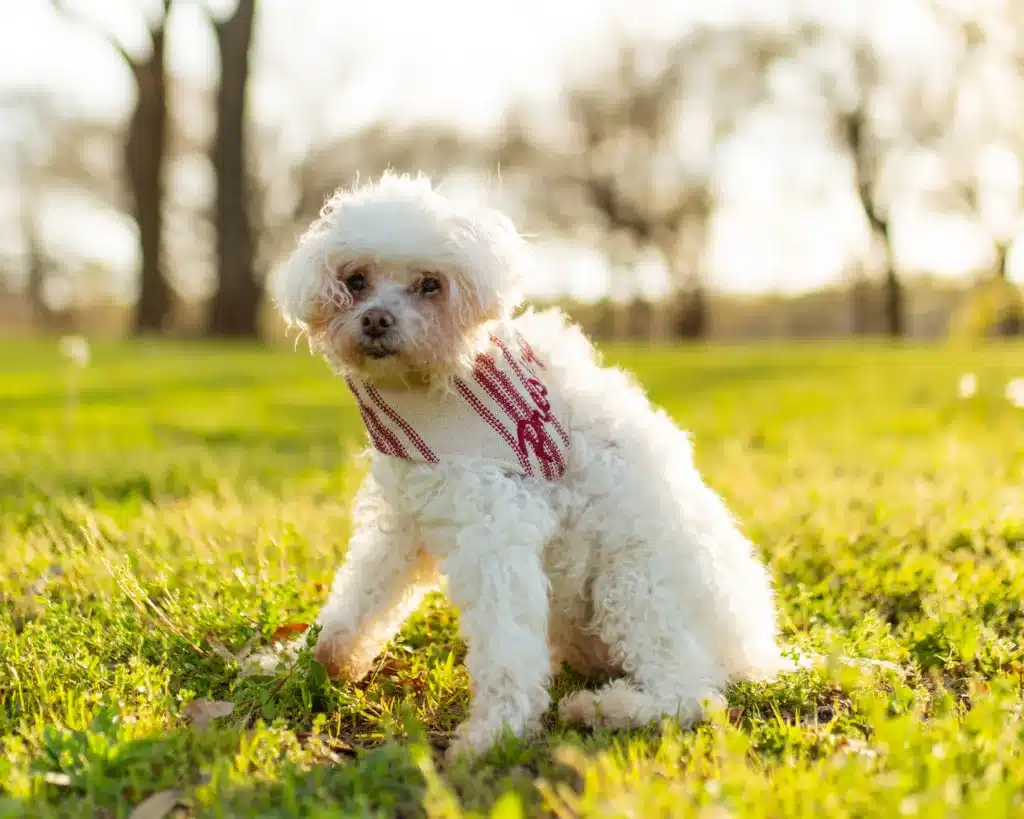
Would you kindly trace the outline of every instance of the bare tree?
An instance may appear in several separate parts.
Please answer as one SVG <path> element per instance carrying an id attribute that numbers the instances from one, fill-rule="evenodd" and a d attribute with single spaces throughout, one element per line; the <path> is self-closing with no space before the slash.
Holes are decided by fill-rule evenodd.
<path id="1" fill-rule="evenodd" d="M 216 186 L 214 215 L 217 253 L 217 287 L 207 326 L 207 334 L 213 336 L 257 337 L 258 333 L 258 313 L 262 295 L 262 283 L 255 268 L 255 247 L 252 222 L 252 178 L 249 170 L 247 97 L 250 74 L 250 53 L 253 36 L 256 6 L 255 0 L 238 0 L 235 10 L 225 18 L 212 20 L 220 56 L 221 71 L 216 98 L 216 128 L 211 154 Z"/>
<path id="2" fill-rule="evenodd" d="M 993 276 L 1007 279 L 1007 257 L 1024 209 L 1022 174 L 1024 170 L 1024 123 L 1016 111 L 1007 111 L 1000 103 L 1007 93 L 1018 95 L 1024 92 L 1024 3 L 1017 0 L 987 10 L 997 14 L 986 20 L 979 19 L 968 6 L 957 11 L 940 2 L 934 4 L 943 22 L 959 35 L 965 47 L 956 73 L 959 80 L 950 90 L 950 134 L 946 144 L 947 164 L 950 170 L 950 183 L 943 192 L 944 202 L 955 212 L 968 215 L 982 224 L 991 235 L 994 247 Z M 980 167 L 987 151 L 1001 153 L 1016 164 L 1017 174 L 995 180 Z M 983 101 L 973 121 L 965 122 L 959 111 L 970 110 L 971 98 Z M 995 214 L 986 200 L 993 182 L 997 180 L 1000 195 Z M 1012 34 L 1002 42 L 995 42 L 990 29 L 995 26 Z M 995 89 L 986 87 L 994 77 L 1001 81 Z"/>
<path id="3" fill-rule="evenodd" d="M 330 135 L 312 110 L 304 121 L 310 134 L 306 148 L 298 153 L 284 148 L 280 124 L 262 122 L 256 130 L 254 142 L 255 165 L 252 186 L 252 216 L 256 237 L 255 265 L 258 270 L 269 271 L 293 247 L 298 234 L 317 216 L 325 201 L 337 188 L 350 184 L 360 175 L 374 176 L 387 169 L 411 171 L 441 172 L 461 163 L 472 165 L 475 145 L 442 127 L 427 127 L 397 131 L 382 123 L 376 123 L 350 133 Z M 482 158 L 475 167 L 484 167 Z"/>
<path id="4" fill-rule="evenodd" d="M 848 159 L 853 187 L 869 228 L 876 263 L 882 275 L 882 311 L 885 333 L 896 338 L 906 333 L 906 296 L 893 253 L 894 235 L 892 205 L 896 198 L 923 192 L 907 190 L 902 177 L 896 185 L 892 178 L 903 170 L 908 156 L 923 150 L 934 154 L 948 137 L 955 115 L 955 98 L 952 85 L 931 65 L 909 64 L 903 58 L 884 53 L 875 33 L 827 27 L 820 22 L 803 26 L 793 58 L 801 62 L 808 76 L 815 77 L 835 142 Z M 865 316 L 857 315 L 858 306 L 866 305 L 864 281 L 856 280 L 852 291 L 855 327 L 869 326 Z M 822 54 L 834 58 L 821 61 Z"/>
<path id="5" fill-rule="evenodd" d="M 939 21 L 958 38 L 963 46 L 954 73 L 955 80 L 947 90 L 948 123 L 940 146 L 948 177 L 935 198 L 939 209 L 973 221 L 988 233 L 993 251 L 989 280 L 982 288 L 992 304 L 991 329 L 1003 336 L 1024 333 L 1024 308 L 1019 291 L 1009 280 L 1008 256 L 1024 218 L 1024 125 L 1017 111 L 1003 102 L 1024 93 L 1024 4 L 1018 0 L 983 6 L 953 6 L 941 0 L 932 0 L 931 6 Z"/>
<path id="6" fill-rule="evenodd" d="M 625 268 L 654 253 L 670 271 L 678 296 L 674 334 L 694 338 L 704 336 L 708 326 L 704 266 L 707 234 L 713 211 L 713 150 L 764 95 L 764 70 L 779 54 L 784 42 L 775 34 L 760 28 L 699 29 L 660 53 L 651 43 L 621 46 L 610 67 L 568 84 L 564 93 L 564 129 L 548 136 L 528 124 L 527 112 L 519 111 L 510 121 L 496 156 L 504 172 L 517 171 L 526 176 L 530 204 L 560 232 L 599 236 L 611 264 Z M 684 144 L 691 130 L 703 131 L 703 143 L 696 147 Z"/>
<path id="7" fill-rule="evenodd" d="M 887 334 L 896 338 L 905 334 L 905 303 L 904 292 L 896 267 L 893 251 L 892 225 L 887 208 L 879 200 L 877 186 L 881 171 L 882 151 L 871 129 L 869 109 L 870 91 L 877 79 L 877 69 L 868 49 L 858 49 L 855 58 L 859 86 L 862 90 L 857 103 L 848 109 L 839 111 L 837 117 L 838 136 L 850 156 L 858 197 L 871 232 L 871 237 L 880 255 L 884 281 L 883 311 Z"/>
<path id="8" fill-rule="evenodd" d="M 32 313 L 33 324 L 38 327 L 50 326 L 53 317 L 44 297 L 47 263 L 38 225 L 46 165 L 53 150 L 43 135 L 53 133 L 54 107 L 51 100 L 39 92 L 28 93 L 9 92 L 0 97 L 0 110 L 6 123 L 14 123 L 15 131 L 13 157 L 14 186 L 17 193 L 17 225 L 21 243 L 25 291 Z"/>
<path id="9" fill-rule="evenodd" d="M 38 177 L 38 170 L 31 161 L 24 146 L 19 144 L 17 151 L 19 206 L 19 222 L 26 276 L 26 292 L 33 314 L 33 324 L 37 327 L 48 327 L 52 321 L 52 315 L 44 296 L 46 269 L 46 261 L 37 223 L 39 210 L 40 184 Z"/>
<path id="10" fill-rule="evenodd" d="M 138 228 L 141 260 L 139 297 L 134 318 L 135 333 L 161 332 L 171 307 L 171 292 L 163 271 L 163 201 L 168 117 L 165 51 L 165 28 L 172 0 L 161 0 L 161 9 L 155 20 L 147 20 L 148 54 L 134 55 L 113 35 L 82 16 L 63 0 L 53 0 L 54 6 L 62 13 L 87 25 L 105 39 L 129 68 L 135 84 L 136 98 L 126 131 L 123 149 L 123 161 L 131 199 L 131 211 Z"/>
<path id="11" fill-rule="evenodd" d="M 124 137 L 121 125 L 105 119 L 92 119 L 86 116 L 67 117 L 61 114 L 61 106 L 55 94 L 41 89 L 12 90 L 0 95 L 0 119 L 13 126 L 13 188 L 17 191 L 16 227 L 21 240 L 25 294 L 31 308 L 33 323 L 39 327 L 54 327 L 62 317 L 47 302 L 46 293 L 51 279 L 67 278 L 75 260 L 61 255 L 56 247 L 48 245 L 41 227 L 42 216 L 55 196 L 72 192 L 76 198 L 98 209 L 125 212 L 128 194 L 118 173 Z"/>
<path id="12" fill-rule="evenodd" d="M 892 135 L 881 132 L 877 125 L 877 107 L 880 96 L 887 92 L 884 83 L 885 69 L 872 41 L 861 35 L 839 35 L 823 28 L 809 27 L 803 31 L 811 44 L 847 55 L 850 77 L 838 77 L 827 71 L 820 77 L 822 93 L 832 118 L 832 133 L 842 152 L 848 157 L 855 191 L 869 228 L 872 245 L 883 279 L 883 315 L 886 334 L 895 337 L 905 334 L 905 296 L 893 254 L 893 229 L 888 202 L 880 186 L 885 163 L 892 148 Z M 871 324 L 864 312 L 868 305 L 864 283 L 857 274 L 851 292 L 854 328 L 861 331 Z"/>
<path id="13" fill-rule="evenodd" d="M 295 238 L 300 226 L 314 216 L 333 188 L 351 181 L 359 172 L 370 173 L 390 167 L 424 168 L 441 166 L 441 160 L 454 161 L 463 141 L 449 129 L 428 127 L 397 131 L 381 123 L 341 137 L 328 137 L 316 111 L 309 110 L 307 128 L 313 137 L 307 153 L 300 157 L 288 156 L 274 145 L 281 139 L 275 123 L 254 123 L 249 116 L 247 101 L 257 0 L 238 0 L 233 12 L 221 19 L 208 12 L 215 30 L 222 68 L 216 94 L 216 128 L 211 153 L 215 182 L 214 222 L 217 252 L 217 288 L 207 325 L 208 336 L 256 337 L 263 290 L 270 269 Z"/>

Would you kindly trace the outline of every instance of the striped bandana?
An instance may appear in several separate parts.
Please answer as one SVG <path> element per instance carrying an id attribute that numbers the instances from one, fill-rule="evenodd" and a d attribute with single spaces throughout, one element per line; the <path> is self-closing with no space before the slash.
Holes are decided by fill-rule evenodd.
<path id="1" fill-rule="evenodd" d="M 381 388 L 360 380 L 346 378 L 374 448 L 385 455 L 427 463 L 439 463 L 441 459 L 466 458 L 495 463 L 520 474 L 558 481 L 565 472 L 569 443 L 564 405 L 547 389 L 540 374 L 545 368 L 521 336 L 516 334 L 507 342 L 491 334 L 489 348 L 477 355 L 471 376 L 454 379 L 453 389 L 446 393 L 425 390 Z"/>

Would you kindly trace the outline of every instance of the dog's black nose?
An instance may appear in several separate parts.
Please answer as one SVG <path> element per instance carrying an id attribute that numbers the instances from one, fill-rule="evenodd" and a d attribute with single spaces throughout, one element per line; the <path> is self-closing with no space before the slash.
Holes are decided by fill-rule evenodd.
<path id="1" fill-rule="evenodd" d="M 388 310 L 381 308 L 371 308 L 364 313 L 361 319 L 361 325 L 364 334 L 371 338 L 378 338 L 386 334 L 390 328 L 394 325 L 395 321 L 393 314 Z"/>

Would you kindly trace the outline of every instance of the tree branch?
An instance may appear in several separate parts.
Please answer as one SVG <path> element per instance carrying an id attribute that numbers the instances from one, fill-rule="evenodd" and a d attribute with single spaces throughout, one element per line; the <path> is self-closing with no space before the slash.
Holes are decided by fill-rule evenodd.
<path id="1" fill-rule="evenodd" d="M 63 0 L 51 0 L 51 5 L 56 12 L 67 19 L 91 30 L 102 37 L 122 58 L 134 72 L 138 72 L 139 64 L 138 59 L 129 53 L 119 41 L 110 33 L 71 7 Z M 165 0 L 166 6 L 170 0 Z"/>

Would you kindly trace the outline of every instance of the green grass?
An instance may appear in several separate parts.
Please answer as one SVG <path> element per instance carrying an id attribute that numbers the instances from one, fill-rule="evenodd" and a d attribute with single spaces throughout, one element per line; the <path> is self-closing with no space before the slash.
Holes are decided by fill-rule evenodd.
<path id="1" fill-rule="evenodd" d="M 286 680 L 239 676 L 237 665 L 211 648 L 210 634 L 234 652 L 253 638 L 264 643 L 281 625 L 311 622 L 346 546 L 350 497 L 360 477 L 361 428 L 345 389 L 303 351 L 160 344 L 95 347 L 92 365 L 78 375 L 81 400 L 73 415 L 66 409 L 67 368 L 53 343 L 4 342 L 0 355 L 0 817 L 123 817 L 150 794 L 180 788 L 181 814 L 209 817 L 486 815 L 629 816 L 1020 816 L 1024 811 L 1021 633 L 1024 629 L 1024 414 L 1002 398 L 1004 383 L 1024 373 L 1024 347 L 995 347 L 977 351 L 820 345 L 649 351 L 616 348 L 609 357 L 635 370 L 655 400 L 695 433 L 698 463 L 740 517 L 775 572 L 786 642 L 816 650 L 895 661 L 902 673 L 822 667 L 770 684 L 731 690 L 730 709 L 692 732 L 665 725 L 630 734 L 568 731 L 551 716 L 546 734 L 530 742 L 508 740 L 483 759 L 446 768 L 439 753 L 469 703 L 456 617 L 440 598 L 431 600 L 392 643 L 367 682 L 332 685 L 306 654 Z M 235 710 L 204 730 L 184 722 L 183 711 L 196 698 L 233 702 Z M 957 398 L 957 379 L 965 371 L 977 372 L 981 389 L 971 401 Z M 562 673 L 552 686 L 556 697 L 585 683 Z"/>

